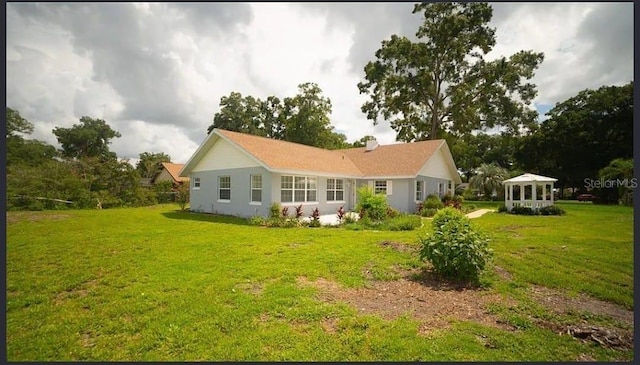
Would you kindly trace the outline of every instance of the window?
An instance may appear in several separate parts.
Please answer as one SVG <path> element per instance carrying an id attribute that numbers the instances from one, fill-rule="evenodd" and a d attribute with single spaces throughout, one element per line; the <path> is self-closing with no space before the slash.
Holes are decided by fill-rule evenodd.
<path id="1" fill-rule="evenodd" d="M 313 202 L 317 201 L 317 178 L 313 177 L 289 176 L 281 176 L 281 202 Z"/>
<path id="2" fill-rule="evenodd" d="M 383 180 L 378 180 L 374 182 L 374 193 L 377 194 L 387 194 L 387 181 Z"/>
<path id="3" fill-rule="evenodd" d="M 340 179 L 327 179 L 327 201 L 344 201 L 344 180 Z"/>
<path id="4" fill-rule="evenodd" d="M 217 198 L 221 201 L 230 201 L 231 199 L 231 180 L 230 176 L 219 176 L 219 198 Z"/>
<path id="5" fill-rule="evenodd" d="M 425 181 L 416 181 L 416 195 L 415 200 L 417 201 L 421 201 L 423 200 L 424 182 Z"/>
<path id="6" fill-rule="evenodd" d="M 250 185 L 251 191 L 251 202 L 262 202 L 262 176 L 260 175 L 251 175 L 250 177 L 251 183 L 250 181 L 251 187 Z"/>
<path id="7" fill-rule="evenodd" d="M 195 176 L 194 181 L 193 189 L 196 190 L 200 189 L 200 178 Z"/>

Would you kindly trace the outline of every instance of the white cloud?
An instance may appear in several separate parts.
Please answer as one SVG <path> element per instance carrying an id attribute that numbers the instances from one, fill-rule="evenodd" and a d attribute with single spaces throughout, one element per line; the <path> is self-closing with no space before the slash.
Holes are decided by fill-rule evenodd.
<path id="1" fill-rule="evenodd" d="M 124 136 L 113 141 L 112 148 L 121 157 L 135 158 L 142 152 L 166 152 L 177 162 L 185 162 L 205 137 L 213 116 L 219 109 L 219 100 L 233 91 L 262 98 L 272 95 L 282 98 L 296 95 L 298 83 L 316 82 L 333 104 L 332 124 L 351 141 L 373 134 L 383 144 L 395 142 L 395 134 L 385 121 L 374 127 L 359 108 L 368 97 L 359 94 L 357 83 L 362 80 L 364 64 L 373 59 L 381 41 L 396 33 L 412 36 L 420 20 L 420 14 L 411 14 L 412 4 L 404 3 L 295 4 L 291 3 L 211 4 L 206 3 L 24 4 L 7 4 L 7 106 L 18 109 L 23 116 L 35 124 L 34 138 L 57 144 L 51 130 L 56 126 L 69 127 L 84 115 L 104 119 Z M 552 105 L 576 94 L 582 89 L 629 82 L 633 77 L 633 5 L 596 3 L 495 3 L 493 24 L 497 29 L 497 45 L 488 57 L 507 56 L 525 48 L 545 53 L 545 58 L 534 79 L 539 91 L 535 105 Z"/>

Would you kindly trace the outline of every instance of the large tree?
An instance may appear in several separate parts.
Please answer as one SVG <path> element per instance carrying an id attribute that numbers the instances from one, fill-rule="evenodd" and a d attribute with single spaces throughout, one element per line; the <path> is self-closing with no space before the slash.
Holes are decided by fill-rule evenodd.
<path id="1" fill-rule="evenodd" d="M 557 104 L 547 113 L 548 117 L 535 132 L 523 138 L 516 153 L 517 160 L 521 168 L 532 172 L 557 177 L 559 186 L 579 188 L 583 187 L 585 178 L 596 178 L 600 170 L 617 158 L 627 159 L 633 157 L 633 82 L 620 86 L 604 86 L 594 90 L 586 89 L 565 101 Z"/>
<path id="2" fill-rule="evenodd" d="M 489 62 L 483 58 L 495 45 L 495 30 L 487 26 L 492 17 L 492 7 L 485 3 L 419 3 L 414 6 L 413 13 L 423 12 L 424 21 L 416 33 L 418 41 L 414 42 L 405 37 L 394 35 L 383 41 L 380 49 L 375 53 L 376 59 L 365 66 L 365 81 L 358 84 L 361 93 L 368 94 L 371 98 L 362 107 L 362 111 L 377 125 L 379 116 L 389 121 L 391 126 L 396 132 L 396 139 L 404 142 L 440 138 L 444 130 L 461 135 L 477 130 L 503 126 L 511 134 L 535 125 L 537 112 L 528 106 L 537 93 L 535 85 L 525 81 L 532 78 L 536 69 L 543 60 L 543 54 L 530 51 L 520 51 L 507 58 L 503 56 Z"/>
<path id="3" fill-rule="evenodd" d="M 34 128 L 33 124 L 28 121 L 20 115 L 19 111 L 8 107 L 6 109 L 6 135 L 7 137 L 16 135 L 16 133 L 30 134 L 33 132 Z"/>
<path id="4" fill-rule="evenodd" d="M 286 97 L 282 100 L 276 96 L 270 96 L 263 100 L 249 96 L 243 97 L 239 92 L 233 92 L 228 96 L 222 97 L 220 101 L 220 111 L 214 115 L 213 122 L 206 131 L 210 133 L 214 128 L 218 128 L 325 148 L 334 149 L 349 147 L 345 135 L 335 131 L 330 122 L 331 102 L 329 98 L 322 95 L 322 91 L 316 83 L 303 83 L 298 86 L 298 94 L 292 97 Z"/>
<path id="5" fill-rule="evenodd" d="M 80 124 L 75 124 L 69 128 L 65 128 L 57 127 L 53 129 L 53 133 L 57 138 L 62 147 L 62 156 L 73 158 L 88 157 L 116 158 L 116 154 L 109 150 L 109 145 L 112 139 L 121 137 L 120 133 L 114 130 L 102 119 L 96 119 L 85 116 L 80 118 Z"/>
<path id="6" fill-rule="evenodd" d="M 164 162 L 171 162 L 170 156 L 162 152 L 156 153 L 147 152 L 139 153 L 139 160 L 136 165 L 136 169 L 141 177 L 149 179 L 155 178 L 156 176 L 162 170 L 161 163 Z"/>

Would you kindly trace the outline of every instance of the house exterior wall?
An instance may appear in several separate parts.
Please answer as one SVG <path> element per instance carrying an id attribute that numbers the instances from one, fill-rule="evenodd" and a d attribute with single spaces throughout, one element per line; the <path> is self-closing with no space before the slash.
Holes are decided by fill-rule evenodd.
<path id="1" fill-rule="evenodd" d="M 165 168 L 163 168 L 156 178 L 155 177 L 154 182 L 169 181 L 173 183 L 174 181 L 174 179 L 173 178 Z"/>
<path id="2" fill-rule="evenodd" d="M 280 202 L 281 206 L 289 206 L 289 215 L 295 215 L 295 206 L 303 205 L 304 216 L 306 217 L 311 215 L 313 209 L 318 208 L 321 215 L 336 213 L 342 205 L 346 211 L 352 209 L 349 197 L 352 187 L 352 180 L 347 178 L 341 178 L 344 182 L 344 200 L 340 201 L 327 201 L 327 183 L 328 177 L 300 174 L 295 175 L 287 174 L 273 173 L 271 176 L 271 194 L 272 202 Z M 317 178 L 317 202 L 281 202 L 281 175 L 292 176 L 305 176 Z"/>
<path id="3" fill-rule="evenodd" d="M 248 167 L 244 168 L 222 169 L 210 171 L 204 171 L 192 172 L 190 175 L 190 211 L 201 212 L 248 217 L 256 215 L 268 216 L 269 208 L 271 204 L 271 173 L 262 167 Z M 262 202 L 259 204 L 251 202 L 251 189 L 250 185 L 251 181 L 250 175 L 262 175 Z M 219 176 L 230 176 L 231 182 L 231 199 L 227 202 L 222 202 L 218 200 L 219 192 Z M 200 188 L 195 190 L 194 186 L 196 178 L 200 178 Z"/>
<path id="4" fill-rule="evenodd" d="M 258 167 L 260 166 L 255 160 L 251 158 L 244 152 L 227 141 L 221 138 L 211 148 L 192 170 L 192 172 L 199 172 L 223 169 L 230 169 L 241 168 Z"/>

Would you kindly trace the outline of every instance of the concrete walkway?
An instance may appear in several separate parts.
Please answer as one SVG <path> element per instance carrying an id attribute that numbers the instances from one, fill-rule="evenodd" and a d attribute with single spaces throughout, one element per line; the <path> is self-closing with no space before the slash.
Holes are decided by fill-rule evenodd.
<path id="1" fill-rule="evenodd" d="M 466 213 L 466 217 L 471 218 L 469 219 L 476 218 L 477 218 L 487 213 L 491 212 L 495 212 L 497 210 L 491 209 L 480 209 L 467 214 Z"/>

